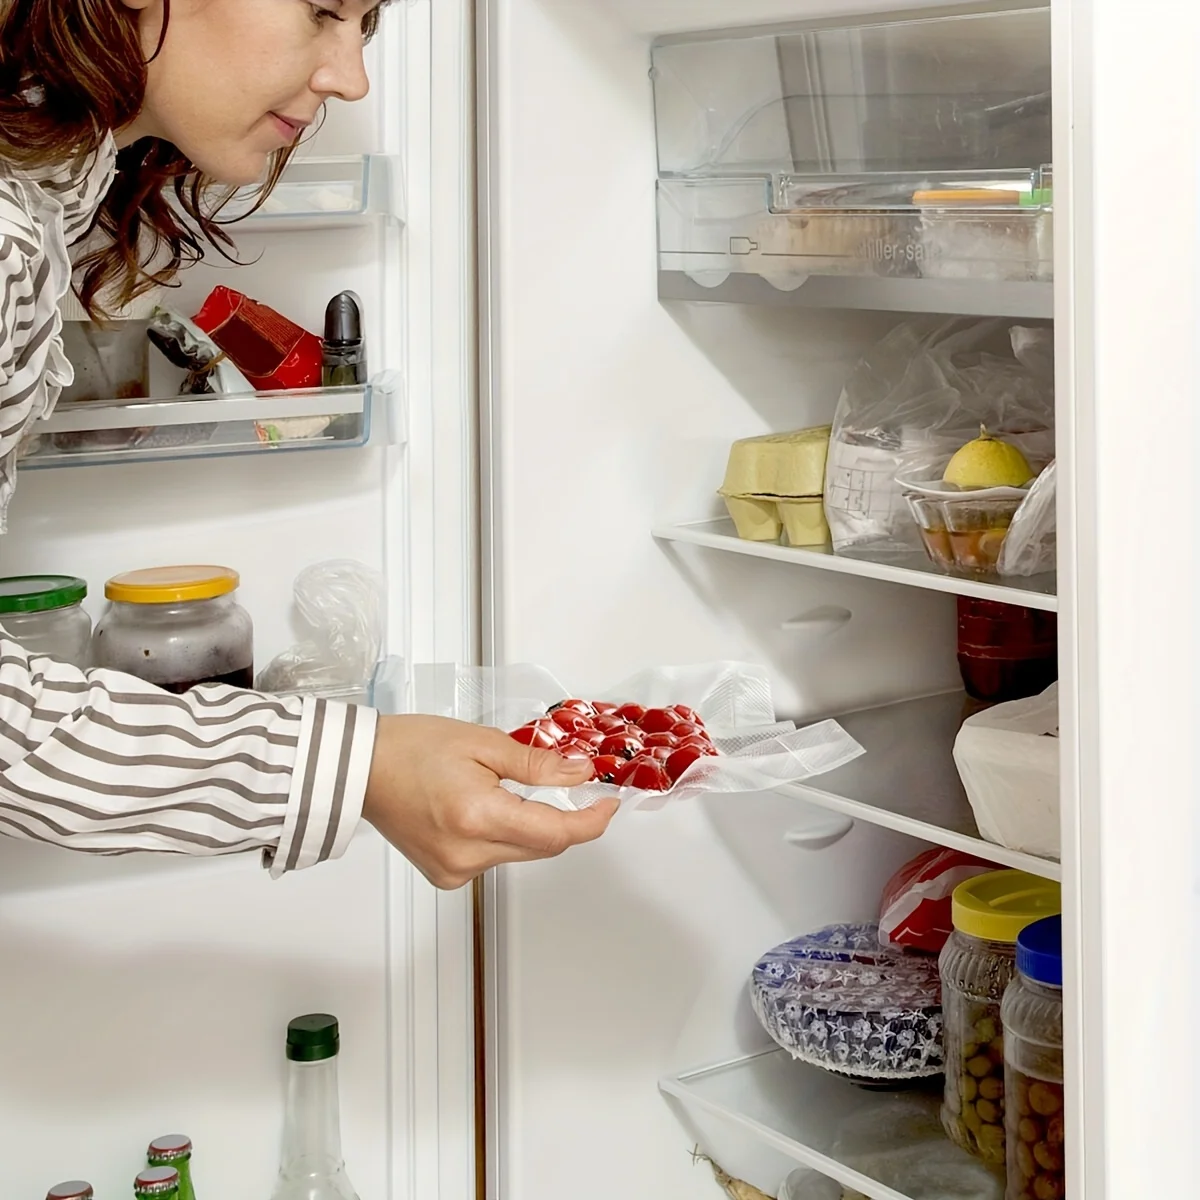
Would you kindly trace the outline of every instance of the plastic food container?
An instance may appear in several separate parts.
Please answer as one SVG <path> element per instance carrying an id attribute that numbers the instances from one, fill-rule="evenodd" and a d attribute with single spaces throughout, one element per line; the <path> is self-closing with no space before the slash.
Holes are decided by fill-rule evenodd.
<path id="1" fill-rule="evenodd" d="M 1001 550 L 1010 525 L 1022 501 L 1016 500 L 981 500 L 965 499 L 943 502 L 950 543 L 956 566 L 960 570 L 975 574 L 995 573 Z"/>
<path id="2" fill-rule="evenodd" d="M 921 212 L 923 253 L 922 273 L 929 278 L 1027 281 L 1050 280 L 1053 271 L 1050 190 L 1048 185 L 1024 192 L 999 188 L 955 188 L 917 191 L 912 199 Z M 1047 184 L 1049 169 L 1042 169 Z"/>
<path id="3" fill-rule="evenodd" d="M 183 566 L 148 569 L 116 576 L 106 584 L 105 594 L 110 603 L 93 636 L 93 658 L 96 666 L 125 671 L 174 693 L 182 693 L 202 683 L 220 683 L 249 689 L 253 684 L 253 633 L 250 615 L 234 599 L 240 576 L 233 570 L 214 566 Z"/>
<path id="4" fill-rule="evenodd" d="M 766 953 L 753 970 L 750 994 L 754 1010 L 772 1038 L 798 1060 L 827 1069 L 868 1086 L 895 1087 L 942 1074 L 942 1015 L 938 971 L 935 959 L 880 947 L 877 924 L 839 924 L 796 938 Z"/>
<path id="5" fill-rule="evenodd" d="M 1061 917 L 1050 917 L 1025 928 L 1018 937 L 1016 961 L 1017 975 L 1003 997 L 1002 1020 L 1006 1031 L 1005 1056 L 1007 1200 L 1062 1200 L 1065 1195 L 1064 1163 L 1065 1157 Z"/>
<path id="6" fill-rule="evenodd" d="M 990 703 L 1002 703 L 1042 694 L 1058 677 L 1057 636 L 1057 616 L 1053 613 L 967 597 L 958 597 L 958 660 L 965 688 L 972 698 Z"/>
<path id="7" fill-rule="evenodd" d="M 991 1165 L 1000 1167 L 1005 1161 L 1005 1125 L 1004 1040 L 1000 1001 L 1015 972 L 1016 944 L 1020 931 L 1035 921 L 1061 911 L 1060 885 L 1013 869 L 980 875 L 958 886 L 951 905 L 954 929 L 939 958 L 945 1021 L 944 1038 L 945 1086 L 941 1117 L 946 1133 L 956 1144 Z"/>
<path id="8" fill-rule="evenodd" d="M 29 653 L 51 657 L 83 669 L 87 664 L 92 627 L 90 619 L 81 606 L 87 592 L 87 585 L 82 579 L 66 576 L 24 576 L 0 579 L 0 627 Z"/>

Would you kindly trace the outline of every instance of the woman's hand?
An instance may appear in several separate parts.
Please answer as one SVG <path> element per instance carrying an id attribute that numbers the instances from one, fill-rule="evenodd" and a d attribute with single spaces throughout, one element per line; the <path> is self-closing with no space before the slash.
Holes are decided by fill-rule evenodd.
<path id="1" fill-rule="evenodd" d="M 590 764 L 519 744 L 498 730 L 435 717 L 415 716 L 380 716 L 363 815 L 438 888 L 457 889 L 497 864 L 555 857 L 573 846 L 602 836 L 618 806 L 615 798 L 579 812 L 563 812 L 541 803 L 523 801 L 499 785 L 502 778 L 525 784 L 568 787 L 587 782 L 591 775 Z"/>

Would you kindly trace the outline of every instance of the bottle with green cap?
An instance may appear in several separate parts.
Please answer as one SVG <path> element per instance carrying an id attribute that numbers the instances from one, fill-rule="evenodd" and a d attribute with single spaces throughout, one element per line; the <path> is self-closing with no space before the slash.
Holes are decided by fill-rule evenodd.
<path id="1" fill-rule="evenodd" d="M 137 1200 L 178 1200 L 179 1188 L 179 1175 L 175 1167 L 149 1167 L 138 1174 L 134 1183 L 134 1195 Z"/>
<path id="2" fill-rule="evenodd" d="M 191 1176 L 192 1141 L 187 1136 L 178 1134 L 160 1136 L 150 1143 L 147 1152 L 147 1166 L 152 1167 L 172 1167 L 179 1173 L 178 1200 L 195 1200 L 195 1193 Z"/>
<path id="3" fill-rule="evenodd" d="M 77 1180 L 59 1183 L 51 1187 L 47 1193 L 46 1200 L 93 1200 L 94 1194 L 92 1186 L 85 1181 Z"/>
<path id="4" fill-rule="evenodd" d="M 328 1014 L 309 1014 L 290 1021 L 287 1032 L 288 1080 L 283 1145 L 279 1175 L 272 1200 L 359 1200 L 346 1174 L 341 1150 L 337 1060 L 340 1045 L 338 1021 Z"/>

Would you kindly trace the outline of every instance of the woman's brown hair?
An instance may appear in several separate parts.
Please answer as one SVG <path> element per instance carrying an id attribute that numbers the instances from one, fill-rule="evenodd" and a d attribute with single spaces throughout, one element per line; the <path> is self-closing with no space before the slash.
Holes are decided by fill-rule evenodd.
<path id="1" fill-rule="evenodd" d="M 123 129 L 138 115 L 145 96 L 148 62 L 140 40 L 136 13 L 120 0 L 0 0 L 0 159 L 24 170 L 65 163 L 83 164 L 101 145 L 109 132 Z M 77 262 L 77 293 L 88 311 L 100 316 L 100 293 L 120 306 L 153 287 L 171 282 L 183 267 L 200 259 L 208 245 L 227 255 L 233 244 L 217 216 L 230 190 L 217 188 L 175 147 L 159 139 L 143 138 L 118 153 L 116 179 L 98 210 L 94 226 L 106 236 Z M 277 152 L 257 198 L 260 205 L 278 181 L 294 147 Z M 365 37 L 375 32 L 378 8 L 364 22 Z M 170 14 L 170 0 L 163 0 L 162 44 Z"/>

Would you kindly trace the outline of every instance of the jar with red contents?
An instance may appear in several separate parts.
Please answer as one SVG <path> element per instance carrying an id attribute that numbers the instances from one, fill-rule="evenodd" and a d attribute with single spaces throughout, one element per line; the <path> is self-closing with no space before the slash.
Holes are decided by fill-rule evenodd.
<path id="1" fill-rule="evenodd" d="M 967 597 L 958 597 L 958 661 L 967 692 L 975 700 L 991 705 L 1038 695 L 1058 679 L 1057 618 L 1055 613 Z"/>

